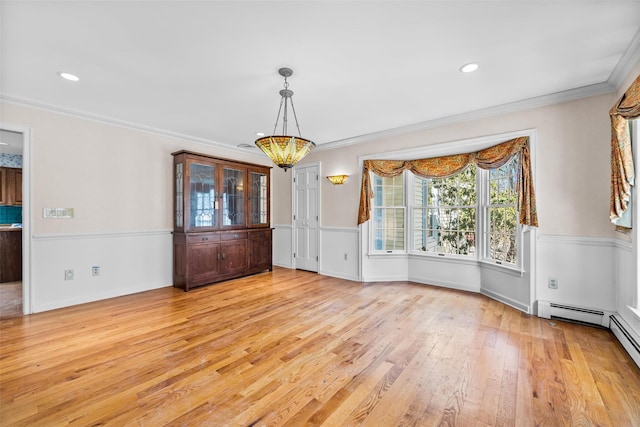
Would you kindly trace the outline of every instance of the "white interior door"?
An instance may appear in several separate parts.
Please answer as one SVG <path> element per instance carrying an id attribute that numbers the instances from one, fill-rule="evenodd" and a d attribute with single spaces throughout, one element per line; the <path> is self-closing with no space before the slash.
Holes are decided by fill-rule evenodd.
<path id="1" fill-rule="evenodd" d="M 318 252 L 319 196 L 319 168 L 316 164 L 312 166 L 294 168 L 294 216 L 293 220 L 294 228 L 294 268 L 317 272 L 318 270 Z"/>

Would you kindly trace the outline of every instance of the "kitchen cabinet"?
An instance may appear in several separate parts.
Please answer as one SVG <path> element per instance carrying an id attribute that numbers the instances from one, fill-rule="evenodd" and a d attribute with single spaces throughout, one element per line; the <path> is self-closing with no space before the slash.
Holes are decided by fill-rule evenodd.
<path id="1" fill-rule="evenodd" d="M 4 227 L 0 229 L 0 283 L 20 281 L 22 278 L 22 230 L 19 228 L 6 228 Z"/>
<path id="2" fill-rule="evenodd" d="M 22 169 L 5 167 L 0 167 L 0 205 L 11 206 L 22 206 Z"/>
<path id="3" fill-rule="evenodd" d="M 174 231 L 173 235 L 174 247 L 173 285 L 186 291 L 195 287 L 272 269 L 272 244 L 270 224 L 270 168 L 263 166 L 213 157 L 186 151 L 174 152 Z"/>

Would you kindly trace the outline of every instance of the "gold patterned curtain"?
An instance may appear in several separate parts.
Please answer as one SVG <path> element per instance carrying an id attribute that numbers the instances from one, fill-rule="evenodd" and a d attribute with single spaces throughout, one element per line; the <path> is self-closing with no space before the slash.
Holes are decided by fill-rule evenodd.
<path id="1" fill-rule="evenodd" d="M 611 128 L 611 184 L 610 215 L 611 221 L 619 218 L 627 208 L 632 186 L 634 185 L 634 169 L 628 120 L 640 117 L 640 74 L 629 88 L 610 110 Z"/>
<path id="2" fill-rule="evenodd" d="M 444 178 L 454 175 L 462 170 L 470 164 L 474 164 L 483 169 L 493 169 L 501 167 L 509 161 L 514 155 L 519 154 L 518 202 L 520 214 L 520 223 L 533 226 L 538 225 L 531 169 L 530 165 L 529 142 L 528 137 L 519 137 L 477 152 L 455 155 L 407 161 L 389 160 L 364 160 L 358 219 L 358 224 L 362 224 L 370 219 L 372 191 L 369 172 L 384 177 L 392 177 L 397 176 L 407 169 L 419 176 L 426 178 Z"/>

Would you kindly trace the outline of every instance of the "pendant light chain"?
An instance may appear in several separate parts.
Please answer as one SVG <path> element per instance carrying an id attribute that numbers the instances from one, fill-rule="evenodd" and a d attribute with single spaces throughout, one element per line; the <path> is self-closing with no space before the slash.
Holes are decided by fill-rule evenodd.
<path id="1" fill-rule="evenodd" d="M 293 99 L 292 97 L 290 98 L 292 110 L 293 112 L 294 118 L 298 132 L 298 134 L 301 138 L 302 137 L 296 114 L 295 109 L 293 103 Z"/>

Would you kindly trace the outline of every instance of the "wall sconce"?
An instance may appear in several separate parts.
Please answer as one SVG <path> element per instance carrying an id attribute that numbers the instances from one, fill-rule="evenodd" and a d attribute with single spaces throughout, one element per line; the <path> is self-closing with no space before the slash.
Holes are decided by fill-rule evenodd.
<path id="1" fill-rule="evenodd" d="M 327 176 L 326 178 L 334 185 L 343 185 L 348 177 L 348 175 L 335 175 L 333 176 Z"/>

